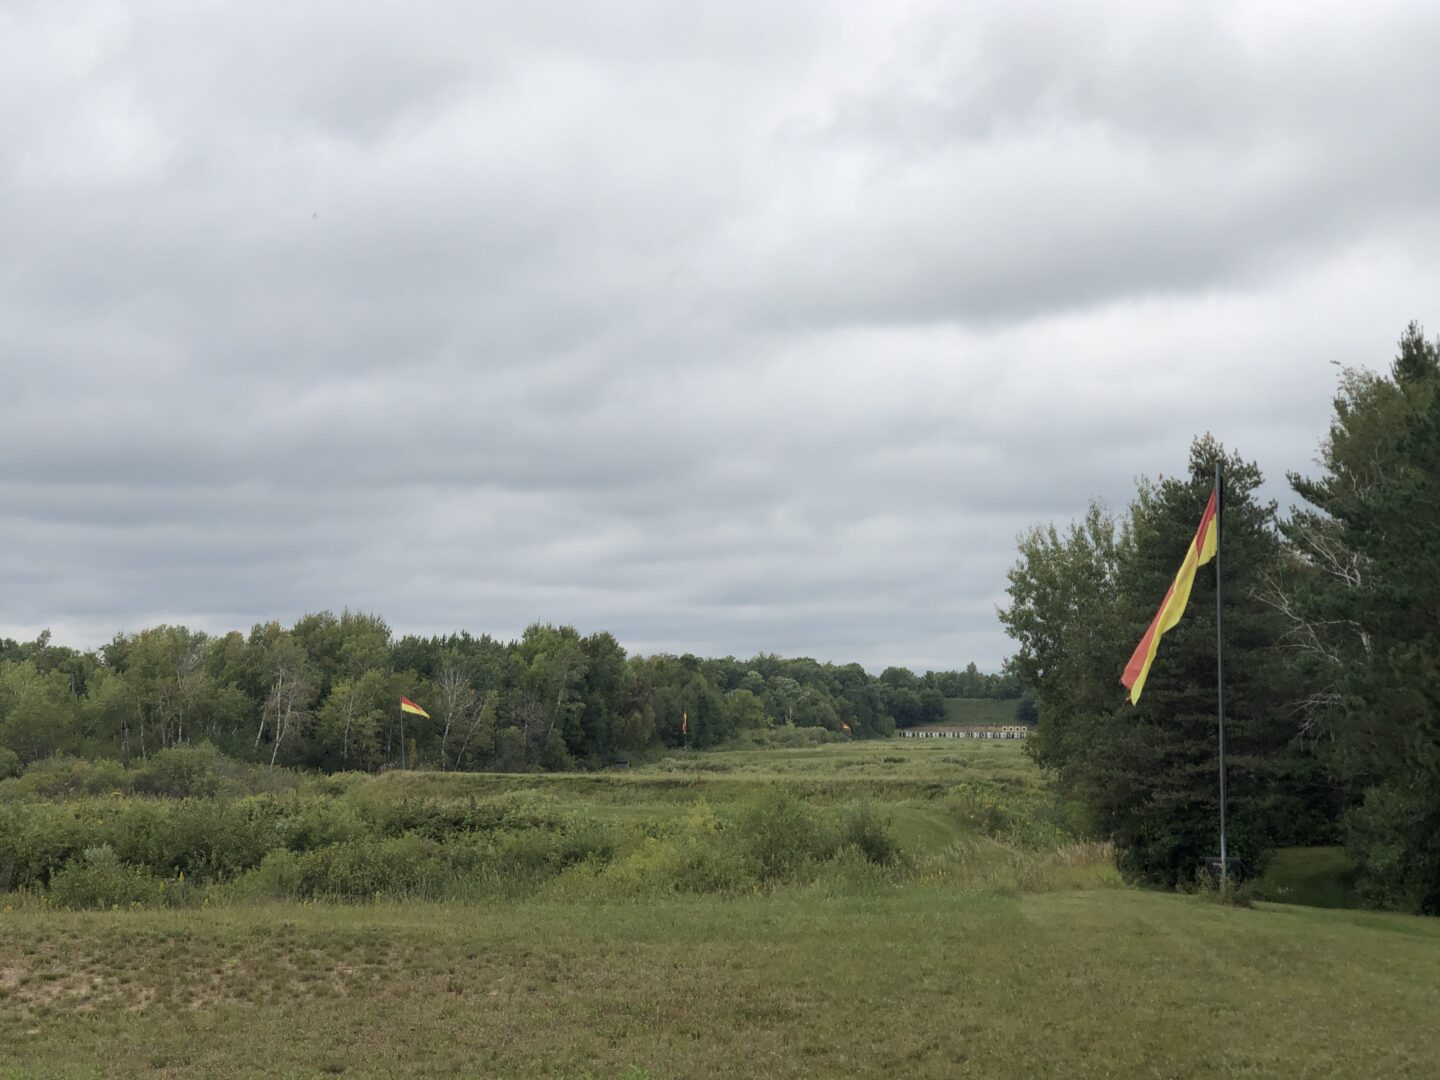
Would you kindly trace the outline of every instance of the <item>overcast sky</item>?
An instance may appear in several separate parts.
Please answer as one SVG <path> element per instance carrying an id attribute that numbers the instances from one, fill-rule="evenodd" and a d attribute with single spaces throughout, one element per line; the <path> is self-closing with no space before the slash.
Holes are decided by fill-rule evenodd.
<path id="1" fill-rule="evenodd" d="M 518 634 L 532 620 L 614 632 L 631 650 L 750 655 L 761 650 L 882 666 L 995 668 L 1011 649 L 994 615 L 1022 528 L 1077 517 L 1092 496 L 1123 506 L 1138 475 L 1181 471 L 1192 435 L 1208 430 L 1261 465 L 1281 499 L 1286 469 L 1310 469 L 1341 364 L 1384 366 L 1410 318 L 1440 329 L 1440 9 L 1432 3 L 1059 3 L 416 3 L 0 0 L 0 634 L 87 646 L 163 620 L 219 631 L 343 606 L 383 614 L 398 632 Z"/>

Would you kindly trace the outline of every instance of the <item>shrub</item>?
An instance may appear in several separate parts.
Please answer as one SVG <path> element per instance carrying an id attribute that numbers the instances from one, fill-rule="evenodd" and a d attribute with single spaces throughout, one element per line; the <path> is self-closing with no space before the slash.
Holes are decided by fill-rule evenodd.
<path id="1" fill-rule="evenodd" d="M 288 850 L 278 849 L 267 853 L 258 866 L 242 875 L 234 882 L 234 893 L 242 898 L 293 900 L 301 896 L 300 875 L 300 857 Z"/>
<path id="2" fill-rule="evenodd" d="M 137 852 L 129 857 L 132 862 L 141 862 L 162 875 L 179 872 L 196 881 L 221 880 L 257 865 L 274 844 L 275 830 L 267 820 L 255 818 L 246 804 L 214 799 L 187 799 L 182 801 L 159 804 L 165 811 L 149 822 L 148 846 L 143 857 Z M 115 844 L 124 854 L 129 839 L 123 831 L 126 818 L 122 814 L 115 822 Z"/>
<path id="3" fill-rule="evenodd" d="M 223 754 L 208 742 L 193 746 L 175 746 L 160 750 L 134 772 L 134 790 L 139 793 L 173 797 L 214 796 L 220 789 L 222 768 L 226 761 Z"/>
<path id="4" fill-rule="evenodd" d="M 608 886 L 626 895 L 642 895 L 660 893 L 714 893 L 737 892 L 750 887 L 756 880 L 729 833 L 721 829 L 713 812 L 703 800 L 695 809 L 663 836 L 646 836 L 638 848 L 612 862 L 604 871 L 602 879 Z"/>
<path id="5" fill-rule="evenodd" d="M 443 800 L 408 797 L 395 801 L 370 800 L 364 804 L 363 812 L 374 831 L 393 838 L 413 832 L 437 840 L 477 832 L 492 832 L 514 829 L 539 829 L 552 830 L 562 828 L 568 820 L 554 796 L 528 791 L 517 791 L 481 799 L 476 798 Z"/>
<path id="6" fill-rule="evenodd" d="M 388 893 L 408 893 L 427 878 L 426 871 L 433 860 L 435 844 L 416 836 L 392 840 L 356 840 L 304 852 L 300 860 L 300 891 L 303 896 L 355 900 L 366 900 Z"/>
<path id="7" fill-rule="evenodd" d="M 1116 864 L 1113 845 L 1108 842 L 1070 842 L 1048 850 L 1021 852 L 1016 855 L 1016 877 L 1019 888 L 1025 892 L 1050 892 L 1076 889 L 1119 888 L 1124 883 Z"/>
<path id="8" fill-rule="evenodd" d="M 738 733 L 730 744 L 737 748 L 802 748 L 840 741 L 842 737 L 839 733 L 820 726 L 800 727 L 787 724 L 775 728 L 748 730 Z"/>
<path id="9" fill-rule="evenodd" d="M 0 779 L 4 779 L 19 776 L 22 771 L 22 765 L 19 756 L 11 749 L 7 747 L 0 747 Z"/>
<path id="10" fill-rule="evenodd" d="M 769 790 L 754 804 L 742 813 L 735 827 L 736 840 L 742 853 L 750 862 L 757 877 L 768 885 L 792 877 L 807 864 L 828 858 L 835 853 L 837 842 L 836 834 L 788 788 L 778 786 Z"/>
<path id="11" fill-rule="evenodd" d="M 174 879 L 163 881 L 162 904 L 168 908 L 182 908 L 198 906 L 202 897 L 202 890 L 182 874 Z"/>
<path id="12" fill-rule="evenodd" d="M 213 799 L 190 799 L 166 801 L 144 799 L 125 802 L 101 831 L 124 861 L 145 867 L 166 877 L 182 871 L 189 877 L 202 880 L 221 879 L 257 864 L 269 848 L 275 846 L 275 829 L 263 820 L 256 822 L 245 804 Z"/>
<path id="13" fill-rule="evenodd" d="M 53 874 L 96 841 L 94 823 L 73 805 L 38 805 L 17 807 L 0 830 L 0 867 L 10 879 L 10 887 L 34 887 L 48 884 Z"/>
<path id="14" fill-rule="evenodd" d="M 274 842 L 274 830 L 267 822 L 255 820 L 249 800 L 233 803 L 215 799 L 170 801 L 114 798 L 80 800 L 59 804 L 33 804 L 19 809 L 9 827 L 0 829 L 0 867 L 11 863 L 16 884 L 42 884 L 65 862 L 89 846 L 108 842 L 122 862 L 144 867 L 166 878 L 182 871 L 197 883 L 225 878 L 256 865 Z"/>
<path id="15" fill-rule="evenodd" d="M 841 817 L 840 834 L 840 843 L 855 847 L 870 863 L 887 866 L 896 864 L 900 858 L 900 846 L 888 819 L 882 817 L 870 802 L 862 802 L 850 806 Z"/>
<path id="16" fill-rule="evenodd" d="M 119 858 L 126 863 L 167 868 L 171 863 L 174 846 L 169 835 L 170 805 L 154 800 L 127 800 L 119 804 L 118 810 L 108 821 L 97 816 L 96 823 L 109 826 L 99 831 L 115 849 Z"/>
<path id="17" fill-rule="evenodd" d="M 35 761 L 13 782 L 21 795 L 42 798 L 56 798 L 109 793 L 115 791 L 127 792 L 131 789 L 132 777 L 119 762 L 107 759 L 89 761 L 71 757 L 56 756 Z"/>
<path id="18" fill-rule="evenodd" d="M 310 786 L 315 793 L 325 796 L 339 796 L 348 794 L 350 790 L 363 784 L 369 777 L 366 773 L 351 771 L 318 776 L 312 781 Z"/>
<path id="19" fill-rule="evenodd" d="M 961 822 L 973 827 L 986 836 L 995 837 L 1002 835 L 1009 829 L 1012 823 L 1011 815 L 996 795 L 970 787 L 961 787 L 947 800 L 946 807 Z"/>
<path id="20" fill-rule="evenodd" d="M 672 757 L 664 757 L 654 766 L 657 770 L 667 772 L 694 772 L 721 773 L 733 771 L 734 766 L 726 763 L 710 761 L 698 758 L 694 759 L 680 759 Z"/>
<path id="21" fill-rule="evenodd" d="M 124 864 L 108 845 L 88 848 L 79 859 L 73 860 L 52 876 L 49 893 L 52 903 L 61 908 L 74 909 L 105 909 L 135 905 L 149 906 L 158 904 L 164 899 L 165 885 L 160 878 L 142 868 Z"/>
<path id="22" fill-rule="evenodd" d="M 1436 793 L 1421 785 L 1408 789 L 1392 782 L 1367 789 L 1362 803 L 1348 811 L 1344 818 L 1346 849 L 1357 864 L 1356 889 L 1370 906 L 1424 914 L 1440 914 L 1440 818 L 1436 812 Z"/>
<path id="23" fill-rule="evenodd" d="M 436 896 L 448 875 L 438 844 L 414 836 L 395 839 L 360 839 L 303 852 L 277 850 L 269 852 L 259 865 L 236 880 L 233 892 L 242 897 L 284 899 L 318 898 L 357 901 L 370 900 L 380 896 Z"/>
<path id="24" fill-rule="evenodd" d="M 295 851 L 309 851 L 340 843 L 355 841 L 371 835 L 372 830 L 353 803 L 347 800 L 290 795 L 271 800 L 254 800 L 256 811 L 266 818 L 273 817 L 273 846 L 282 846 Z"/>
<path id="25" fill-rule="evenodd" d="M 1223 881 L 1203 869 L 1197 871 L 1191 889 L 1182 891 L 1192 891 L 1203 899 L 1215 904 L 1240 908 L 1251 908 L 1258 897 L 1258 883 L 1254 880 L 1239 881 L 1228 877 Z"/>
<path id="26" fill-rule="evenodd" d="M 573 818 L 562 828 L 548 831 L 530 828 L 498 833 L 495 838 L 495 858 L 498 863 L 512 870 L 534 877 L 547 876 L 589 859 L 607 860 L 615 853 L 616 841 L 612 831 L 597 823 Z"/>
<path id="27" fill-rule="evenodd" d="M 867 892 L 894 885 L 902 875 L 894 868 L 881 865 L 869 859 L 856 847 L 847 845 L 836 852 L 835 856 L 817 867 L 816 884 L 828 895 L 852 895 L 857 892 Z"/>
<path id="28" fill-rule="evenodd" d="M 756 881 L 736 847 L 714 839 L 690 835 L 678 835 L 662 838 L 646 837 L 637 849 L 611 863 L 603 872 L 602 881 L 621 894 L 633 896 L 678 893 L 717 893 L 738 892 L 748 888 Z"/>

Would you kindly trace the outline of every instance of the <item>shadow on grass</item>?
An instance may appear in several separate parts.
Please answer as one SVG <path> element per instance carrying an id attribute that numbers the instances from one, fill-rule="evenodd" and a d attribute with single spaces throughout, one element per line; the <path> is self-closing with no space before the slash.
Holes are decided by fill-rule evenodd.
<path id="1" fill-rule="evenodd" d="M 1257 898 L 1268 901 L 1331 909 L 1358 909 L 1364 906 L 1351 884 L 1354 870 L 1353 863 L 1340 847 L 1307 847 L 1276 849 L 1257 885 Z"/>

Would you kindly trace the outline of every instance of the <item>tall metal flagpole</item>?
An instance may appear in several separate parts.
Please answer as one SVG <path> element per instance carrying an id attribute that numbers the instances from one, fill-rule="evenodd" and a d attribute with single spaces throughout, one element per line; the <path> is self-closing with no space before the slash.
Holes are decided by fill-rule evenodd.
<path id="1" fill-rule="evenodd" d="M 1220 869 L 1222 886 L 1226 881 L 1228 873 L 1228 859 L 1226 831 L 1226 787 L 1223 667 L 1221 547 L 1224 541 L 1226 531 L 1223 518 L 1224 500 L 1220 462 L 1217 460 L 1215 468 L 1215 487 L 1217 494 L 1216 526 L 1218 530 L 1215 560 L 1217 700 L 1220 798 Z"/>

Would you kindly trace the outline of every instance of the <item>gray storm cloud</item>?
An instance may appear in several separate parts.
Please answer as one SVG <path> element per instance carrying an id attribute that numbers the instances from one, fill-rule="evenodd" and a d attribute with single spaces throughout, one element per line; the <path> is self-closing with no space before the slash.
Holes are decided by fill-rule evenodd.
<path id="1" fill-rule="evenodd" d="M 1283 472 L 1307 468 L 1326 423 L 1336 363 L 1383 364 L 1406 321 L 1431 317 L 1440 277 L 1440 145 L 1432 136 L 1440 19 L 1427 5 L 1030 5 L 917 3 L 834 5 L 338 4 L 207 6 L 135 1 L 0 10 L 0 633 L 90 644 L 164 618 L 216 631 L 343 605 L 381 612 L 401 631 L 517 633 L 535 619 L 614 631 L 629 648 L 748 655 L 760 650 L 919 668 L 998 664 L 1009 649 L 994 615 L 1019 530 L 1079 514 L 1092 496 L 1123 505 L 1137 475 L 1180 470 L 1191 435 L 1209 430 L 1260 463 L 1283 502 Z"/>

